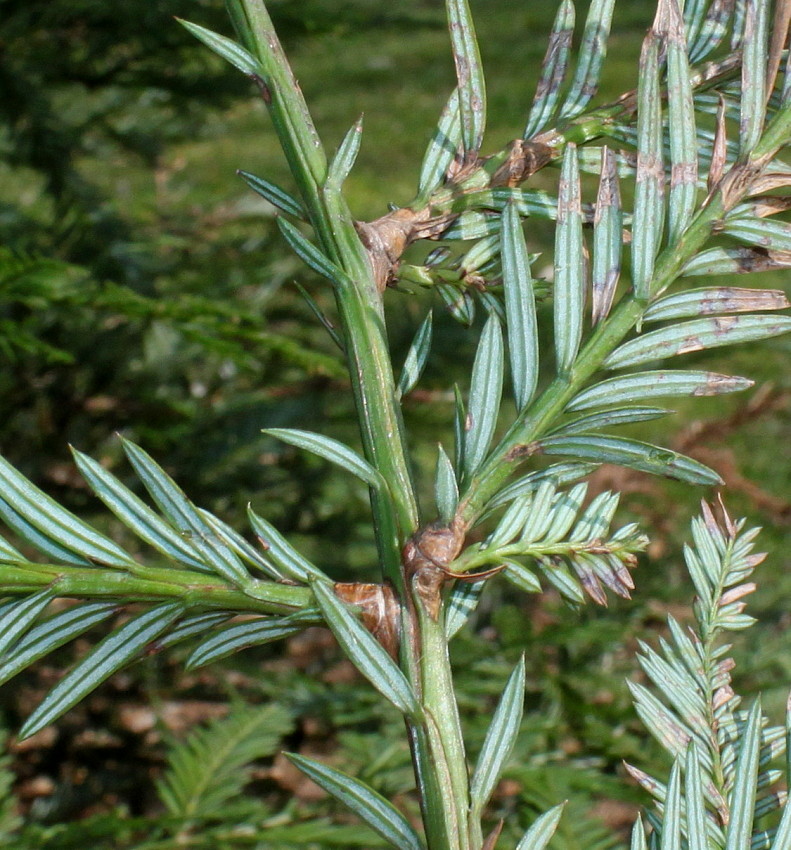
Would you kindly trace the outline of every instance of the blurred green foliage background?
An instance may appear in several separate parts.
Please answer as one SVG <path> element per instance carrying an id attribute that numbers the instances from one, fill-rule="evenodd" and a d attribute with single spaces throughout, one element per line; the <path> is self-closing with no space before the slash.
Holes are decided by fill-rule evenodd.
<path id="1" fill-rule="evenodd" d="M 69 464 L 68 442 L 124 473 L 114 433 L 129 435 L 165 464 L 194 501 L 240 526 L 247 501 L 334 575 L 374 579 L 366 490 L 320 461 L 266 440 L 260 428 L 297 425 L 356 443 L 356 427 L 340 355 L 293 285 L 303 283 L 331 316 L 328 286 L 302 267 L 279 237 L 271 209 L 234 175 L 238 167 L 290 187 L 286 167 L 253 86 L 190 38 L 173 15 L 231 34 L 220 0 L 129 0 L 121 4 L 81 0 L 3 1 L 0 41 L 0 451 L 33 480 L 95 523 L 97 507 Z M 634 674 L 635 639 L 661 627 L 669 606 L 683 615 L 691 595 L 680 566 L 680 542 L 702 492 L 607 468 L 594 475 L 593 487 L 623 489 L 622 514 L 641 521 L 655 543 L 637 572 L 635 600 L 604 610 L 569 611 L 556 599 L 515 599 L 493 581 L 473 622 L 457 641 L 455 656 L 473 752 L 482 739 L 488 712 L 520 652 L 528 653 L 529 701 L 519 756 L 492 814 L 529 822 L 534 811 L 573 798 L 557 847 L 571 849 L 615 846 L 640 794 L 623 782 L 620 761 L 654 759 L 630 710 L 623 677 Z M 272 0 L 269 5 L 326 146 L 331 151 L 360 112 L 366 115 L 361 154 L 347 185 L 354 215 L 371 219 L 412 198 L 422 153 L 454 80 L 442 5 L 436 0 Z M 744 691 L 764 690 L 765 704 L 780 713 L 791 677 L 789 595 L 791 386 L 787 339 L 692 358 L 699 366 L 753 377 L 757 385 L 751 393 L 679 404 L 674 444 L 716 468 L 729 484 L 725 497 L 733 513 L 768 527 L 762 540 L 771 553 L 750 611 L 763 620 L 735 649 Z M 202 682 L 180 676 L 177 658 L 155 659 L 124 692 L 154 705 L 189 694 L 222 702 L 234 688 L 248 697 L 278 700 L 300 718 L 291 749 L 321 741 L 390 796 L 409 788 L 408 756 L 398 724 L 355 677 L 325 679 L 339 658 L 318 639 L 302 663 L 295 648 L 246 654 Z M 428 493 L 436 443 L 450 433 L 452 382 L 466 380 L 478 333 L 460 327 L 425 293 L 388 292 L 387 305 L 395 363 L 400 365 L 415 329 L 431 306 L 436 316 L 434 356 L 418 390 L 404 403 L 421 484 Z M 522 133 L 555 4 L 473 0 L 490 95 L 490 153 Z M 18 753 L 20 782 L 42 772 L 55 777 L 55 792 L 27 807 L 31 817 L 54 822 L 85 814 L 68 765 L 86 757 L 73 742 L 81 725 L 118 726 L 113 707 L 88 708 L 65 721 L 67 732 L 32 766 Z M 601 103 L 634 86 L 639 45 L 652 13 L 650 0 L 631 0 L 617 5 Z M 35 680 L 2 698 L 9 727 L 15 729 Z M 160 763 L 120 736 L 140 776 Z M 530 251 L 549 251 L 551 229 L 527 225 Z M 292 817 L 332 807 L 295 794 Z M 117 792 L 126 810 L 146 811 L 139 789 Z M 271 780 L 258 793 L 288 798 L 288 784 Z M 764 275 L 756 285 L 790 288 L 781 275 Z M 539 185 L 552 189 L 557 171 L 539 174 Z M 113 772 L 98 755 L 90 769 Z"/>

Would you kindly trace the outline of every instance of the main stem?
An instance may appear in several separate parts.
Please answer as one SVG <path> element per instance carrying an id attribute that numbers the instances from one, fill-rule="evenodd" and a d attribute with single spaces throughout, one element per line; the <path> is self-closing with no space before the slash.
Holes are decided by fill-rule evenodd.
<path id="1" fill-rule="evenodd" d="M 345 280 L 336 282 L 335 292 L 365 457 L 381 474 L 387 485 L 387 493 L 371 493 L 379 560 L 386 577 L 404 594 L 400 568 L 400 547 L 417 528 L 419 518 L 383 317 L 383 306 L 370 261 L 339 187 L 328 181 L 327 159 L 298 84 L 285 57 L 263 0 L 231 0 L 231 13 L 241 37 L 260 63 L 259 83 L 275 129 L 323 253 L 345 272 Z"/>
<path id="2" fill-rule="evenodd" d="M 262 0 L 231 0 L 232 14 L 243 41 L 261 62 L 260 86 L 322 252 L 345 272 L 345 279 L 336 282 L 335 293 L 366 459 L 381 473 L 388 491 L 372 494 L 378 551 L 385 576 L 394 586 L 401 603 L 401 666 L 422 702 L 427 720 L 409 731 L 429 850 L 470 850 L 468 786 L 464 751 L 453 688 L 442 615 L 426 611 L 402 570 L 401 549 L 417 530 L 419 519 L 384 322 L 382 298 L 368 253 L 361 241 L 341 191 L 328 177 L 327 161 L 302 95 L 286 60 Z"/>
<path id="3" fill-rule="evenodd" d="M 431 793 L 423 802 L 429 817 L 435 820 L 440 814 L 442 830 L 438 836 L 427 834 L 429 850 L 478 850 L 478 846 L 473 846 L 469 820 L 470 806 L 469 784 L 464 743 L 453 683 L 442 604 L 437 612 L 430 612 L 418 598 L 417 609 L 420 632 L 421 659 L 420 664 L 422 701 L 425 715 L 428 744 L 428 764 L 420 767 L 424 770 L 427 766 L 432 772 L 434 781 Z"/>

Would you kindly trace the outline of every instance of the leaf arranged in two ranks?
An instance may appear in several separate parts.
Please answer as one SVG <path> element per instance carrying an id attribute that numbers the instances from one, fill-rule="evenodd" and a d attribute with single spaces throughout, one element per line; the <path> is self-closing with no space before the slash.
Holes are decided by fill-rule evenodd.
<path id="1" fill-rule="evenodd" d="M 351 171 L 360 149 L 363 125 L 363 119 L 361 115 L 356 123 L 351 127 L 342 141 L 335 156 L 331 161 L 328 168 L 327 185 L 335 188 L 340 189 Z"/>
<path id="2" fill-rule="evenodd" d="M 0 537 L 0 564 L 5 563 L 11 563 L 15 564 L 30 563 L 26 557 L 7 541 Z"/>
<path id="3" fill-rule="evenodd" d="M 0 608 L 0 658 L 6 657 L 9 650 L 30 627 L 53 599 L 52 593 L 48 589 L 31 595 L 20 600 L 7 603 Z"/>
<path id="4" fill-rule="evenodd" d="M 187 537 L 204 562 L 220 575 L 235 585 L 244 587 L 250 584 L 252 578 L 238 555 L 222 541 L 181 489 L 143 449 L 124 439 L 123 444 L 124 450 L 136 473 L 162 512 L 174 527 Z"/>
<path id="5" fill-rule="evenodd" d="M 440 443 L 438 447 L 438 455 L 435 482 L 435 498 L 438 514 L 441 520 L 446 523 L 450 523 L 456 511 L 459 497 L 459 489 L 453 465 Z"/>
<path id="6" fill-rule="evenodd" d="M 734 11 L 734 3 L 714 1 L 716 2 L 700 4 L 693 3 L 690 11 L 697 11 L 696 19 L 692 26 L 688 25 L 688 46 L 690 63 L 697 64 L 705 58 L 719 46 L 728 30 L 728 25 Z"/>
<path id="7" fill-rule="evenodd" d="M 599 463 L 612 463 L 663 476 L 675 478 L 691 483 L 712 485 L 722 483 L 719 475 L 701 463 L 667 449 L 630 439 L 605 436 L 578 436 L 574 437 L 550 437 L 540 440 L 540 449 L 544 454 L 570 456 Z"/>
<path id="8" fill-rule="evenodd" d="M 456 212 L 483 208 L 502 212 L 509 204 L 513 204 L 521 217 L 529 216 L 554 221 L 557 217 L 557 198 L 550 193 L 540 189 L 521 187 L 496 187 L 466 192 L 451 202 L 450 210 Z M 589 205 L 583 205 L 583 221 L 589 222 L 592 218 L 592 211 Z M 448 238 L 446 232 L 443 238 Z"/>
<path id="9" fill-rule="evenodd" d="M 282 428 L 262 429 L 264 434 L 274 437 L 286 443 L 311 452 L 344 468 L 373 488 L 378 490 L 384 488 L 384 482 L 380 474 L 365 460 L 350 448 L 336 440 L 323 435 L 298 429 Z"/>
<path id="10" fill-rule="evenodd" d="M 190 545 L 187 539 L 166 522 L 97 461 L 76 450 L 72 450 L 76 464 L 83 477 L 95 493 L 119 519 L 139 537 L 171 560 L 199 570 L 211 571 L 211 566 L 201 557 L 201 553 Z"/>
<path id="11" fill-rule="evenodd" d="M 597 468 L 597 464 L 576 462 L 562 462 L 553 464 L 543 469 L 531 471 L 505 487 L 489 502 L 487 507 L 490 511 L 509 503 L 514 499 L 531 494 L 545 483 L 555 488 L 578 481 L 591 473 Z"/>
<path id="12" fill-rule="evenodd" d="M 559 190 L 558 213 L 555 248 L 555 272 L 554 323 L 555 347 L 558 372 L 563 373 L 570 369 L 576 358 L 582 336 L 583 313 L 586 294 L 585 263 L 583 238 L 579 171 L 576 152 L 576 145 L 569 143 L 564 154 Z"/>
<path id="13" fill-rule="evenodd" d="M 539 363 L 537 321 L 530 262 L 519 216 L 514 205 L 509 203 L 503 215 L 502 236 L 502 265 L 504 294 L 511 372 L 517 409 L 522 411 L 531 400 L 537 386 Z"/>
<path id="14" fill-rule="evenodd" d="M 158 638 L 155 644 L 157 649 L 173 646 L 196 637 L 202 637 L 213 628 L 233 617 L 227 612 L 207 611 L 184 616 L 170 631 Z"/>
<path id="15" fill-rule="evenodd" d="M 462 141 L 463 149 L 467 155 L 476 154 L 480 151 L 484 135 L 487 111 L 485 83 L 474 25 L 467 0 L 446 0 L 447 15 L 456 71 Z"/>
<path id="16" fill-rule="evenodd" d="M 660 850 L 682 850 L 682 815 L 681 792 L 681 769 L 678 759 L 672 767 L 668 784 L 661 830 L 661 839 Z"/>
<path id="17" fill-rule="evenodd" d="M 108 619 L 118 609 L 114 602 L 92 602 L 73 606 L 46 618 L 31 628 L 12 646 L 4 652 L 0 666 L 0 683 L 4 683 L 29 667 L 33 663 L 86 632 L 94 626 Z"/>
<path id="18" fill-rule="evenodd" d="M 525 664 L 523 656 L 509 678 L 487 732 L 470 784 L 471 810 L 473 817 L 479 817 L 490 796 L 511 753 L 518 734 L 523 711 L 525 691 Z"/>
<path id="19" fill-rule="evenodd" d="M 495 430 L 501 401 L 504 361 L 502 334 L 498 318 L 491 314 L 482 332 L 473 367 L 465 428 L 464 447 L 464 469 L 467 476 L 472 476 L 484 460 Z"/>
<path id="20" fill-rule="evenodd" d="M 643 318 L 644 322 L 662 321 L 703 316 L 713 314 L 747 312 L 755 310 L 772 310 L 785 309 L 791 305 L 782 290 L 760 290 L 745 288 L 721 287 L 690 289 L 663 298 L 650 305 Z"/>
<path id="21" fill-rule="evenodd" d="M 750 709 L 745 726 L 740 736 L 740 750 L 735 772 L 735 780 L 730 801 L 730 815 L 726 835 L 725 850 L 739 850 L 744 847 L 750 847 L 751 842 L 756 804 L 756 794 L 758 787 L 759 763 L 761 751 L 761 730 L 764 719 L 762 714 L 760 699 L 757 699 Z"/>
<path id="22" fill-rule="evenodd" d="M 695 209 L 698 172 L 698 145 L 696 132 L 695 111 L 685 35 L 678 0 L 666 0 L 664 7 L 668 17 L 667 40 L 667 58 L 668 114 L 671 172 L 669 207 L 668 236 L 670 243 L 675 243 L 688 226 Z"/>
<path id="23" fill-rule="evenodd" d="M 516 850 L 544 850 L 554 835 L 563 812 L 566 803 L 561 803 L 543 814 L 533 823 L 518 844 Z"/>
<path id="24" fill-rule="evenodd" d="M 702 276 L 744 274 L 751 274 L 770 270 L 791 268 L 791 251 L 766 250 L 762 248 L 726 248 L 718 247 L 701 252 L 683 266 L 682 276 Z"/>
<path id="25" fill-rule="evenodd" d="M 471 547 L 454 562 L 454 570 L 467 573 L 489 565 L 505 565 L 503 576 L 525 592 L 541 592 L 541 585 L 535 574 L 535 565 L 570 602 L 579 603 L 584 600 L 583 590 L 599 604 L 606 604 L 605 587 L 627 599 L 635 585 L 628 571 L 634 562 L 634 553 L 643 550 L 647 542 L 633 523 L 612 531 L 610 527 L 618 501 L 617 495 L 607 492 L 598 495 L 587 507 L 582 508 L 588 485 L 580 483 L 568 491 L 558 491 L 552 480 L 546 479 L 532 489 L 513 498 L 494 530 L 482 543 Z M 571 454 L 578 452 L 575 446 Z"/>
<path id="26" fill-rule="evenodd" d="M 683 12 L 686 38 L 688 51 L 694 46 L 699 35 L 706 11 L 708 0 L 687 0 L 683 6 Z"/>
<path id="27" fill-rule="evenodd" d="M 538 565 L 548 584 L 553 587 L 567 602 L 574 606 L 582 606 L 585 602 L 585 596 L 578 581 L 574 578 L 569 570 L 562 562 L 546 558 L 538 560 Z"/>
<path id="28" fill-rule="evenodd" d="M 632 229 L 632 276 L 635 295 L 639 300 L 649 300 L 655 260 L 660 244 L 663 230 L 664 192 L 663 144 L 661 98 L 659 75 L 659 37 L 650 30 L 643 45 L 640 61 L 640 71 L 638 87 L 637 164 L 635 196 Z"/>
<path id="29" fill-rule="evenodd" d="M 349 775 L 307 757 L 289 752 L 287 758 L 318 785 L 337 799 L 357 815 L 397 850 L 424 850 L 423 842 L 403 815 L 387 800 L 369 786 Z"/>
<path id="30" fill-rule="evenodd" d="M 441 185 L 457 155 L 462 143 L 461 125 L 458 89 L 455 89 L 443 110 L 437 127 L 426 151 L 421 168 L 419 180 L 419 196 L 425 197 Z"/>
<path id="31" fill-rule="evenodd" d="M 648 730 L 661 745 L 665 749 L 675 758 L 681 757 L 686 750 L 689 742 L 692 738 L 692 730 L 679 719 L 676 713 L 663 704 L 649 689 L 638 683 L 627 682 L 636 711 L 641 720 Z"/>
<path id="32" fill-rule="evenodd" d="M 194 36 L 218 55 L 248 76 L 259 76 L 262 71 L 260 64 L 253 55 L 240 45 L 228 38 L 191 22 L 177 18 L 176 20 L 180 23 Z"/>
<path id="33" fill-rule="evenodd" d="M 498 233 L 500 229 L 500 217 L 494 212 L 474 210 L 467 210 L 458 216 L 443 234 L 443 240 L 467 240 L 480 239 Z"/>
<path id="34" fill-rule="evenodd" d="M 772 845 L 772 850 L 791 850 L 791 806 L 787 803 L 783 809 L 783 813 L 778 826 L 774 841 Z M 791 738 L 791 711 L 787 710 L 785 727 L 787 747 L 786 765 L 786 782 L 791 772 L 788 765 L 791 754 L 788 742 Z"/>
<path id="35" fill-rule="evenodd" d="M 459 271 L 468 274 L 473 272 L 495 267 L 500 254 L 501 233 L 497 233 L 481 239 L 474 243 L 462 256 L 459 262 Z"/>
<path id="36" fill-rule="evenodd" d="M 664 690 L 664 698 L 674 710 L 677 716 L 693 733 L 703 739 L 707 736 L 710 723 L 705 695 L 698 688 L 698 679 L 673 657 L 664 657 L 649 646 L 641 643 L 640 665 L 653 683 L 662 682 Z"/>
<path id="37" fill-rule="evenodd" d="M 476 608 L 479 601 L 481 592 L 484 586 L 484 581 L 478 582 L 457 581 L 449 594 L 445 610 L 445 633 L 448 640 L 454 637 L 467 621 Z"/>
<path id="38" fill-rule="evenodd" d="M 605 491 L 595 497 L 578 520 L 567 537 L 570 542 L 583 542 L 596 539 L 603 539 L 609 529 L 619 502 L 619 494 Z"/>
<path id="39" fill-rule="evenodd" d="M 529 495 L 518 499 L 513 500 L 499 521 L 495 529 L 486 539 L 486 546 L 494 548 L 505 545 L 521 534 L 522 530 L 531 514 L 535 517 L 536 510 L 533 504 L 533 499 Z"/>
<path id="40" fill-rule="evenodd" d="M 242 170 L 236 172 L 251 189 L 280 210 L 306 222 L 308 216 L 299 200 L 276 184 L 264 178 L 258 177 Z"/>
<path id="41" fill-rule="evenodd" d="M 398 383 L 397 390 L 400 399 L 409 393 L 417 383 L 425 367 L 431 347 L 432 333 L 432 313 L 429 312 L 417 331 L 407 354 Z"/>
<path id="42" fill-rule="evenodd" d="M 524 593 L 538 593 L 542 592 L 542 587 L 540 582 L 534 572 L 516 560 L 505 558 L 502 562 L 506 565 L 503 574 L 504 578 Z"/>
<path id="43" fill-rule="evenodd" d="M 604 145 L 601 154 L 601 174 L 597 198 L 594 222 L 592 282 L 592 321 L 594 325 L 604 319 L 609 313 L 621 272 L 622 236 L 623 219 L 615 153 Z"/>
<path id="44" fill-rule="evenodd" d="M 615 0 L 592 0 L 589 9 L 581 42 L 576 72 L 564 104 L 560 111 L 560 117 L 566 119 L 576 116 L 582 112 L 597 91 L 602 67 L 607 51 L 607 46 Z"/>
<path id="45" fill-rule="evenodd" d="M 791 224 L 754 217 L 726 219 L 722 226 L 722 232 L 750 246 L 755 246 L 766 251 L 777 251 L 785 253 L 791 252 Z"/>
<path id="46" fill-rule="evenodd" d="M 754 589 L 754 583 L 745 581 L 764 557 L 751 551 L 758 529 L 745 530 L 743 521 L 733 522 L 724 510 L 720 521 L 704 502 L 701 515 L 692 524 L 694 546 L 686 547 L 685 558 L 696 589 L 695 626 L 686 629 L 669 616 L 667 638 L 660 641 L 658 650 L 642 645 L 639 662 L 653 688 L 630 682 L 636 710 L 650 732 L 675 759 L 668 785 L 631 766 L 628 770 L 657 801 L 661 815 L 648 815 L 658 834 L 660 850 L 668 846 L 693 850 L 709 850 L 711 840 L 728 850 L 762 846 L 776 850 L 787 850 L 789 841 L 787 807 L 773 842 L 771 831 L 756 830 L 757 820 L 786 804 L 775 794 L 766 792 L 781 773 L 770 764 L 785 748 L 787 729 L 770 725 L 757 700 L 748 713 L 740 709 L 740 699 L 731 688 L 732 659 L 726 654 L 730 647 L 717 640 L 721 632 L 744 628 L 743 598 Z"/>
<path id="47" fill-rule="evenodd" d="M 581 482 L 567 491 L 557 492 L 552 481 L 548 480 L 541 483 L 536 493 L 532 508 L 528 513 L 526 522 L 520 533 L 520 539 L 526 543 L 531 542 L 553 543 L 562 540 L 571 528 L 580 512 L 587 489 L 587 483 Z"/>
<path id="48" fill-rule="evenodd" d="M 0 486 L 2 493 L 0 500 L 0 516 L 8 526 L 41 551 L 67 563 L 81 565 L 96 563 L 122 569 L 135 565 L 135 560 L 112 540 L 98 532 L 69 512 L 35 486 L 4 459 L 0 456 Z"/>
<path id="49" fill-rule="evenodd" d="M 742 41 L 742 79 L 740 107 L 739 150 L 741 158 L 749 154 L 761 138 L 766 110 L 766 78 L 768 62 L 768 40 L 767 35 L 769 11 L 769 4 L 761 0 L 745 0 L 744 31 Z"/>
<path id="50" fill-rule="evenodd" d="M 583 434 L 609 427 L 652 420 L 666 415 L 673 412 L 664 408 L 646 407 L 622 407 L 603 411 L 575 418 L 556 427 L 549 432 L 549 436 L 572 435 Z"/>
<path id="51" fill-rule="evenodd" d="M 285 618 L 259 618 L 229 625 L 221 629 L 215 630 L 194 649 L 188 658 L 185 666 L 188 671 L 213 662 L 244 649 L 289 637 L 304 629 L 307 624 L 316 622 L 319 617 L 301 612 Z"/>
<path id="52" fill-rule="evenodd" d="M 28 718 L 19 733 L 21 739 L 28 737 L 51 723 L 72 707 L 113 674 L 124 667 L 140 655 L 148 645 L 167 629 L 184 612 L 181 603 L 165 603 L 154 607 L 138 615 L 107 636 L 62 679 L 56 685 Z"/>
<path id="53" fill-rule="evenodd" d="M 687 820 L 687 838 L 689 845 L 689 850 L 709 850 L 706 822 L 707 822 L 704 798 L 704 788 L 696 744 L 691 741 L 686 755 L 685 772 L 685 796 Z"/>
<path id="54" fill-rule="evenodd" d="M 248 518 L 252 528 L 258 537 L 267 558 L 274 562 L 276 566 L 292 579 L 301 582 L 307 582 L 309 577 L 326 578 L 320 570 L 293 547 L 280 532 L 266 520 L 258 515 L 248 506 Z"/>
<path id="55" fill-rule="evenodd" d="M 729 376 L 711 372 L 688 370 L 654 370 L 604 380 L 584 390 L 571 401 L 567 407 L 567 411 L 579 411 L 614 405 L 620 405 L 651 398 L 677 396 L 709 396 L 748 389 L 754 382 L 744 377 Z"/>
<path id="56" fill-rule="evenodd" d="M 292 731 L 294 722 L 288 710 L 275 704 L 265 706 L 255 705 L 248 706 L 234 705 L 228 714 L 201 727 L 191 729 L 187 736 L 170 749 L 166 771 L 156 783 L 159 796 L 177 828 L 223 818 L 227 813 L 229 802 L 238 799 L 250 780 L 254 761 L 277 752 L 284 737 Z"/>
<path id="57" fill-rule="evenodd" d="M 402 712 L 418 722 L 421 718 L 422 710 L 416 696 L 404 674 L 382 646 L 336 595 L 327 581 L 315 580 L 312 584 L 314 595 L 326 623 L 347 656 L 379 692 Z"/>
<path id="58" fill-rule="evenodd" d="M 448 311 L 455 320 L 466 327 L 470 327 L 474 321 L 475 313 L 475 303 L 470 293 L 465 290 L 461 290 L 455 286 L 444 284 L 438 284 L 436 288 L 438 293 L 446 305 Z"/>
<path id="59" fill-rule="evenodd" d="M 282 580 L 283 576 L 261 552 L 249 543 L 232 527 L 207 511 L 199 509 L 200 514 L 216 533 L 217 537 L 245 562 L 256 568 L 277 581 Z"/>
<path id="60" fill-rule="evenodd" d="M 604 359 L 603 366 L 609 369 L 621 369 L 668 357 L 709 348 L 768 338 L 791 331 L 791 317 L 779 316 L 747 315 L 743 316 L 721 316 L 695 320 L 674 325 L 641 335 L 623 344 Z"/>
<path id="61" fill-rule="evenodd" d="M 639 816 L 633 828 L 630 845 L 630 850 L 648 850 L 648 845 L 644 825 L 643 827 L 642 818 Z"/>
<path id="62" fill-rule="evenodd" d="M 575 9 L 572 0 L 562 0 L 557 11 L 537 84 L 533 102 L 523 137 L 528 140 L 543 128 L 554 112 L 567 71 L 575 20 Z"/>

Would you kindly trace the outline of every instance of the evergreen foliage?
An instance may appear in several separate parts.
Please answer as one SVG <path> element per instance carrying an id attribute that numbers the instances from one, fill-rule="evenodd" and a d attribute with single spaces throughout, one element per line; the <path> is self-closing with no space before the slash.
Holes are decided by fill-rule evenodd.
<path id="1" fill-rule="evenodd" d="M 661 0 L 641 50 L 638 87 L 610 104 L 595 104 L 615 5 L 612 0 L 591 1 L 575 57 L 569 47 L 574 26 L 574 4 L 561 2 L 523 136 L 485 157 L 488 94 L 468 0 L 445 3 L 457 81 L 425 154 L 414 199 L 369 223 L 353 219 L 344 187 L 360 150 L 363 121 L 354 122 L 333 157 L 327 154 L 263 0 L 228 0 L 236 39 L 184 20 L 186 30 L 253 81 L 267 105 L 295 190 L 245 172 L 244 181 L 279 210 L 278 231 L 297 257 L 321 278 L 335 305 L 330 319 L 311 292 L 307 305 L 343 355 L 304 352 L 297 340 L 260 332 L 253 313 L 239 316 L 197 298 L 167 308 L 129 284 L 98 288 L 100 306 L 111 296 L 120 314 L 176 319 L 180 332 L 237 356 L 248 339 L 303 368 L 348 377 L 361 445 L 300 428 L 270 427 L 265 435 L 339 468 L 369 497 L 380 582 L 332 581 L 319 553 L 311 558 L 251 506 L 248 517 L 255 543 L 191 500 L 161 465 L 131 439 L 121 444 L 147 500 L 86 454 L 74 453 L 85 483 L 131 534 L 123 544 L 71 512 L 0 458 L 0 515 L 10 534 L 0 544 L 0 647 L 5 680 L 77 637 L 93 641 L 93 628 L 120 606 L 125 611 L 44 697 L 22 727 L 21 737 L 34 735 L 150 649 L 190 641 L 189 667 L 323 623 L 354 667 L 406 722 L 421 816 L 421 831 L 371 784 L 299 753 L 290 760 L 391 846 L 440 850 L 494 850 L 504 825 L 488 821 L 486 807 L 518 740 L 526 682 L 524 659 L 510 673 L 471 772 L 447 647 L 498 575 L 530 594 L 551 586 L 574 605 L 607 602 L 606 589 L 627 599 L 634 586 L 629 570 L 648 541 L 633 523 L 612 528 L 618 495 L 603 491 L 586 504 L 585 474 L 605 463 L 698 485 L 720 485 L 719 473 L 693 458 L 618 430 L 671 412 L 646 401 L 727 394 L 750 387 L 750 379 L 675 365 L 674 358 L 722 346 L 767 340 L 791 330 L 785 295 L 775 290 L 725 287 L 684 288 L 688 276 L 788 268 L 791 242 L 784 191 L 790 184 L 791 96 L 784 46 L 789 19 L 784 3 Z M 750 625 L 741 598 L 752 590 L 752 533 L 705 507 L 686 559 L 697 594 L 697 632 L 690 638 L 672 619 L 660 654 L 645 646 L 640 664 L 664 698 L 634 684 L 637 713 L 675 762 L 667 783 L 631 769 L 660 805 L 634 828 L 632 846 L 696 850 L 791 847 L 791 818 L 780 794 L 763 792 L 780 777 L 768 764 L 784 748 L 784 730 L 767 725 L 758 702 L 742 713 L 717 636 Z M 432 508 L 421 507 L 402 410 L 432 356 L 432 313 L 421 320 L 397 380 L 386 326 L 385 297 L 417 285 L 435 291 L 452 316 L 479 336 L 469 375 L 455 394 L 454 457 L 440 447 Z M 159 792 L 181 836 L 201 818 L 217 815 L 246 779 L 244 764 L 271 751 L 288 729 L 288 717 L 249 710 L 198 734 L 175 754 Z M 523 219 L 552 221 L 555 237 L 550 280 L 535 280 Z M 12 298 L 31 299 L 37 263 L 9 253 L 6 277 Z M 547 847 L 561 820 L 556 806 L 523 828 L 517 847 Z M 560 169 L 556 192 L 531 187 L 529 180 L 550 165 Z M 585 202 L 590 171 L 600 175 L 594 202 Z M 36 346 L 22 329 L 12 347 Z M 411 245 L 424 260 L 401 265 Z M 218 846 L 233 846 L 233 838 L 208 832 Z M 76 600 L 75 608 L 53 609 L 62 596 Z M 778 826 L 759 820 L 783 808 Z M 29 283 L 14 296 L 14 277 Z M 56 346 L 38 352 L 56 359 Z"/>

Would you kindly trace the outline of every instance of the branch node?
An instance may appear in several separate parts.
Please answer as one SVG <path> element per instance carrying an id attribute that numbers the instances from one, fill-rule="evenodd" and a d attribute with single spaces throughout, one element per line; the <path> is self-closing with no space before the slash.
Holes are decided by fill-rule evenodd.
<path id="1" fill-rule="evenodd" d="M 453 580 L 454 574 L 446 568 L 459 555 L 465 538 L 466 526 L 457 519 L 447 525 L 432 523 L 419 530 L 405 545 L 402 553 L 404 569 L 409 584 L 432 619 L 436 620 L 439 614 L 442 588 L 446 581 Z"/>

